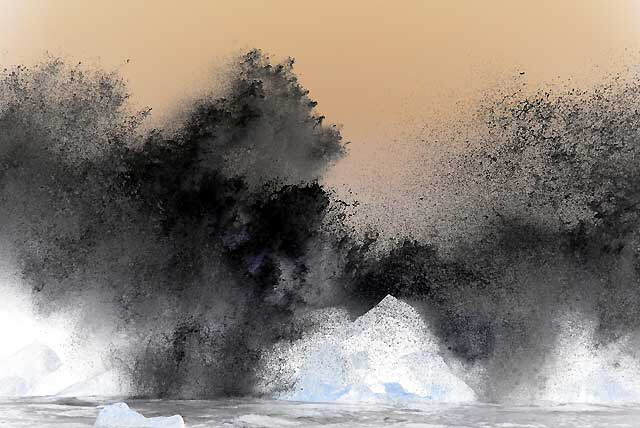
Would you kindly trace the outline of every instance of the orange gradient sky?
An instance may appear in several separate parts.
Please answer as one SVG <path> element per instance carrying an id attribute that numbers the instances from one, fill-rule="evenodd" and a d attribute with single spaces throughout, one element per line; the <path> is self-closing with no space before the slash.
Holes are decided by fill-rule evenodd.
<path id="1" fill-rule="evenodd" d="M 258 47 L 278 58 L 295 56 L 297 73 L 329 121 L 342 124 L 345 137 L 351 141 L 349 158 L 338 165 L 331 177 L 363 193 L 374 181 L 379 188 L 382 178 L 391 195 L 399 189 L 418 185 L 411 182 L 416 167 L 405 167 L 415 156 L 420 130 L 471 103 L 489 88 L 517 76 L 533 86 L 560 80 L 587 82 L 621 67 L 634 67 L 640 48 L 640 1 L 543 0 L 519 1 L 414 1 L 340 0 L 306 1 L 168 1 L 0 0 L 0 64 L 30 63 L 49 53 L 118 71 L 128 80 L 136 103 L 152 106 L 159 117 L 178 101 L 199 90 L 216 64 L 243 50 Z"/>
<path id="2" fill-rule="evenodd" d="M 347 133 L 358 138 L 366 137 L 370 125 L 395 118 L 404 111 L 419 111 L 436 102 L 442 104 L 481 89 L 492 73 L 525 70 L 529 79 L 543 82 L 560 76 L 579 78 L 599 67 L 606 68 L 619 61 L 625 50 L 636 50 L 640 45 L 640 1 L 449 1 L 301 1 L 146 1 L 134 0 L 99 2 L 80 0 L 76 1 L 0 0 L 0 60 L 3 64 L 28 63 L 48 52 L 111 68 L 116 67 L 126 76 L 137 100 L 161 110 L 185 93 L 193 90 L 194 82 L 203 77 L 217 60 L 246 48 L 258 47 L 278 57 L 293 56 L 297 61 L 297 71 L 328 117 L 345 125 Z"/>

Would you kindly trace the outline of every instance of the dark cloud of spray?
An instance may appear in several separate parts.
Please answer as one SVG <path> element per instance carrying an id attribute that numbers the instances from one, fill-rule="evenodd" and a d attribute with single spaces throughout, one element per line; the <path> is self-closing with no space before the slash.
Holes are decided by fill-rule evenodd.
<path id="1" fill-rule="evenodd" d="M 464 148 L 447 157 L 430 185 L 450 199 L 448 207 L 431 220 L 444 225 L 433 243 L 406 241 L 366 267 L 357 288 L 373 302 L 388 293 L 415 300 L 432 320 L 448 350 L 471 365 L 481 364 L 485 379 L 467 378 L 486 400 L 533 399 L 542 396 L 549 354 L 557 345 L 558 334 L 564 327 L 557 322 L 567 313 L 579 313 L 586 320 L 596 320 L 594 351 L 624 337 L 637 343 L 640 284 L 638 272 L 638 172 L 640 88 L 636 80 L 616 76 L 611 82 L 589 90 L 563 89 L 533 92 L 526 88 L 495 93 L 480 107 L 472 121 L 474 132 Z M 637 359 L 638 346 L 625 349 Z M 610 361 L 610 371 L 617 370 L 617 361 Z"/>
<path id="2" fill-rule="evenodd" d="M 292 72 L 293 60 L 275 66 L 257 50 L 240 57 L 223 95 L 199 99 L 170 130 L 139 131 L 147 111 L 133 112 L 128 110 L 126 88 L 117 76 L 87 71 L 52 60 L 32 69 L 18 68 L 4 72 L 2 86 L 2 182 L 3 236 L 18 252 L 25 281 L 31 284 L 43 312 L 82 308 L 84 333 L 89 336 L 123 333 L 132 349 L 114 349 L 114 357 L 129 373 L 137 394 L 190 397 L 251 392 L 251 370 L 262 349 L 274 339 L 294 333 L 288 319 L 296 306 L 334 303 L 341 293 L 330 292 L 332 282 L 315 264 L 332 265 L 330 247 L 340 242 L 324 240 L 323 224 L 329 216 L 341 217 L 340 206 L 316 181 L 327 167 L 345 153 L 339 131 L 313 112 L 315 106 Z"/>
<path id="3" fill-rule="evenodd" d="M 637 331 L 640 296 L 637 267 L 638 139 L 640 92 L 635 81 L 617 80 L 596 90 L 498 94 L 481 107 L 474 123 L 480 136 L 441 167 L 447 178 L 434 186 L 452 199 L 444 224 L 451 230 L 449 242 L 410 239 L 382 250 L 376 246 L 376 233 L 352 229 L 345 220 L 352 208 L 317 182 L 331 165 L 346 154 L 338 127 L 326 125 L 292 71 L 293 61 L 275 64 L 257 50 L 240 57 L 230 70 L 223 92 L 196 100 L 165 129 L 145 129 L 142 125 L 149 111 L 132 111 L 124 82 L 114 75 L 50 60 L 35 67 L 4 70 L 0 84 L 0 238 L 18 256 L 21 271 L 43 313 L 74 310 L 82 317 L 80 336 L 113 338 L 112 360 L 127 375 L 136 394 L 169 397 L 202 397 L 269 392 L 255 389 L 270 382 L 257 378 L 262 353 L 277 341 L 297 339 L 309 327 L 299 315 L 312 308 L 344 306 L 358 316 L 388 294 L 410 300 L 433 325 L 450 357 L 484 369 L 485 378 L 466 379 L 484 399 L 505 400 L 525 384 L 534 398 L 547 351 L 555 346 L 556 320 L 563 311 L 576 310 L 598 319 L 598 340 L 603 344 Z"/>

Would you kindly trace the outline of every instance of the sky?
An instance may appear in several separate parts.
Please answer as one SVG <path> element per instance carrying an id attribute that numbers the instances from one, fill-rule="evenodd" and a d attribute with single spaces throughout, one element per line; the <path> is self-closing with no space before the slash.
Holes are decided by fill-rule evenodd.
<path id="1" fill-rule="evenodd" d="M 117 69 L 129 80 L 131 89 L 138 100 L 161 111 L 189 92 L 224 58 L 246 49 L 257 47 L 278 57 L 292 56 L 296 59 L 298 72 L 328 118 L 343 124 L 350 139 L 365 140 L 378 133 L 370 131 L 381 122 L 396 121 L 416 112 L 433 110 L 433 103 L 442 108 L 483 89 L 494 77 L 525 70 L 530 81 L 549 81 L 559 76 L 581 78 L 599 68 L 608 68 L 629 50 L 637 51 L 640 46 L 640 1 L 451 1 L 447 0 L 395 2 L 368 0 L 302 2 L 298 1 L 127 1 L 89 2 L 78 0 L 43 1 L 31 0 L 0 0 L 0 60 L 3 64 L 28 63 L 49 53 Z"/>
<path id="2" fill-rule="evenodd" d="M 275 1 L 173 1 L 117 0 L 97 2 L 78 0 L 0 0 L 0 65 L 30 64 L 49 54 L 120 72 L 127 79 L 136 104 L 153 107 L 155 120 L 163 119 L 190 97 L 210 85 L 217 70 L 235 54 L 257 47 L 277 58 L 295 57 L 296 71 L 329 122 L 341 124 L 344 137 L 349 142 L 350 155 L 333 169 L 326 180 L 336 187 L 352 190 L 359 200 L 406 211 L 406 203 L 397 198 L 412 198 L 424 183 L 423 178 L 436 149 L 424 147 L 430 129 L 443 126 L 460 133 L 451 125 L 494 88 L 517 81 L 534 87 L 565 80 L 580 85 L 590 84 L 620 68 L 635 67 L 640 49 L 640 1 L 545 0 L 527 1 L 375 0 Z M 399 221 L 400 212 L 392 215 Z"/>

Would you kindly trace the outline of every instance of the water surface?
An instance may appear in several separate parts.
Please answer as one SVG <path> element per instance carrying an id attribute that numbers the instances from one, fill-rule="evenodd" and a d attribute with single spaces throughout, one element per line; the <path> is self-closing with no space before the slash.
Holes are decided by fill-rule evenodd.
<path id="1" fill-rule="evenodd" d="M 227 399 L 210 401 L 199 400 L 187 401 L 161 400 L 126 400 L 130 407 L 147 416 L 165 416 L 181 414 L 189 428 L 204 427 L 320 427 L 423 427 L 427 428 L 448 427 L 482 428 L 497 427 L 503 428 L 620 427 L 640 427 L 640 405 L 615 406 L 595 405 L 542 405 L 510 406 L 486 404 L 446 405 L 441 404 L 400 406 L 371 404 L 308 403 L 247 399 Z M 12 399 L 0 401 L 0 427 L 59 428 L 91 427 L 101 406 L 119 400 L 94 398 L 46 398 Z"/>

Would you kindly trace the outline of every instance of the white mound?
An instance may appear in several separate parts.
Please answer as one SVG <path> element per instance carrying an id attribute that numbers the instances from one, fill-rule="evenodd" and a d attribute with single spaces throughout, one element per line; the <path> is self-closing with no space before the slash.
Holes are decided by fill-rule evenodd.
<path id="1" fill-rule="evenodd" d="M 61 391 L 76 383 L 84 381 L 86 377 L 85 371 L 71 365 L 63 363 L 61 367 L 46 376 L 37 383 L 34 387 L 29 390 L 28 395 L 31 396 L 52 396 L 57 394 Z"/>
<path id="2" fill-rule="evenodd" d="M 31 389 L 37 385 L 40 381 L 60 367 L 61 361 L 53 350 L 42 344 L 36 342 L 23 348 L 14 354 L 0 362 L 0 396 L 23 396 L 28 395 Z"/>
<path id="3" fill-rule="evenodd" d="M 169 417 L 157 417 L 147 418 L 135 411 L 130 409 L 126 403 L 118 403 L 105 406 L 100 412 L 95 422 L 94 426 L 100 428 L 184 428 L 185 426 L 183 419 L 180 415 L 176 415 Z"/>
<path id="4" fill-rule="evenodd" d="M 330 334 L 319 332 L 304 338 L 285 349 L 281 348 L 275 352 L 271 371 L 277 363 L 290 365 L 283 372 L 293 372 L 293 387 L 278 398 L 300 401 L 390 401 L 421 400 L 455 402 L 474 401 L 476 396 L 469 386 L 453 374 L 439 353 L 439 348 L 435 337 L 430 333 L 421 317 L 411 306 L 388 295 L 375 307 L 352 323 L 346 322 L 339 328 L 333 327 Z"/>
<path id="5" fill-rule="evenodd" d="M 85 396 L 121 396 L 126 395 L 130 392 L 117 370 L 111 369 L 93 376 L 88 379 L 75 383 L 56 393 L 56 395 L 68 397 L 72 396 L 76 397 Z"/>

